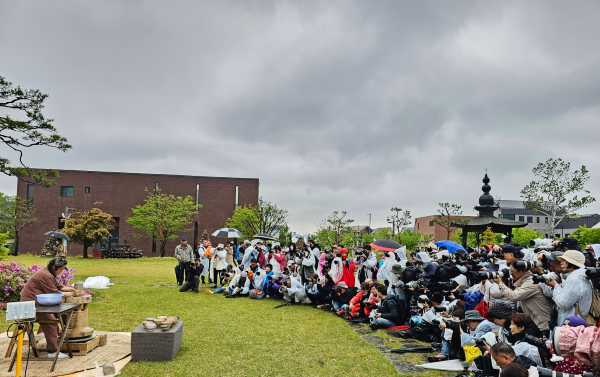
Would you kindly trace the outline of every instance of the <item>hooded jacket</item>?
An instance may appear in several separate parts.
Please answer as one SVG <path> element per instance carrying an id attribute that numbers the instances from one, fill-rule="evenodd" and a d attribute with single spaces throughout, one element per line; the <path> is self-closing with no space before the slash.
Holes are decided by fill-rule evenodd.
<path id="1" fill-rule="evenodd" d="M 514 291 L 503 283 L 499 284 L 499 289 L 505 297 L 513 302 L 520 301 L 523 309 L 524 313 L 531 317 L 534 322 L 540 330 L 549 330 L 548 322 L 550 319 L 550 312 L 553 306 L 553 302 L 549 298 L 545 296 L 540 286 L 534 283 L 532 277 L 533 275 L 531 271 L 526 271 L 523 276 L 514 282 L 515 287 Z"/>
<path id="2" fill-rule="evenodd" d="M 240 294 L 248 294 L 250 287 L 250 278 L 246 277 L 245 281 L 243 286 L 240 286 L 241 292 L 240 290 Z M 233 285 L 238 285 L 240 281 L 241 277 L 241 274 L 237 274 L 232 280 L 229 286 L 230 289 L 234 289 Z"/>

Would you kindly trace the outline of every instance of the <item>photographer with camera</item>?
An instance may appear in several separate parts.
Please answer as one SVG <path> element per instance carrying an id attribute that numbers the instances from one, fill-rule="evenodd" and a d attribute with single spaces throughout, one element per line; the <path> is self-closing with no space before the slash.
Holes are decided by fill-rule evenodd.
<path id="1" fill-rule="evenodd" d="M 175 268 L 176 277 L 178 285 L 182 285 L 184 280 L 184 274 L 186 282 L 187 280 L 190 268 L 190 265 L 194 263 L 194 253 L 192 247 L 187 244 L 187 238 L 182 236 L 180 245 L 175 248 L 174 257 L 178 260 L 178 264 Z"/>
<path id="2" fill-rule="evenodd" d="M 240 244 L 237 248 L 236 257 L 236 262 L 238 266 L 242 264 L 243 257 L 246 249 L 249 245 L 250 247 L 250 241 L 246 240 L 244 242 Z"/>
<path id="3" fill-rule="evenodd" d="M 454 290 L 459 284 L 457 283 L 451 278 L 446 269 L 441 269 L 439 265 L 435 262 L 428 262 L 423 265 L 423 276 L 429 280 L 429 285 L 426 286 L 433 292 L 448 291 Z"/>
<path id="4" fill-rule="evenodd" d="M 357 251 L 354 260 L 354 264 L 358 266 L 357 277 L 359 283 L 363 282 L 367 279 L 376 279 L 376 274 L 377 258 L 375 254 L 371 252 L 371 245 L 364 245 L 362 250 Z"/>
<path id="5" fill-rule="evenodd" d="M 352 259 L 347 257 L 349 254 L 347 248 L 341 248 L 340 251 L 342 274 L 341 280 L 333 282 L 337 285 L 341 281 L 345 282 L 348 287 L 355 287 L 356 278 L 355 275 L 355 271 L 356 267 Z M 332 271 L 334 268 L 335 260 L 332 264 Z"/>
<path id="6" fill-rule="evenodd" d="M 350 301 L 347 308 L 349 313 L 350 318 L 364 317 L 368 317 L 371 311 L 374 307 L 372 303 L 368 301 L 371 297 L 371 292 L 370 294 L 372 284 L 367 282 L 363 282 L 360 286 L 360 290 Z M 378 298 L 376 302 L 379 302 Z"/>
<path id="7" fill-rule="evenodd" d="M 311 302 L 306 295 L 304 287 L 301 282 L 290 276 L 284 274 L 281 287 L 280 288 L 280 293 L 282 293 L 285 300 L 291 303 L 297 303 L 306 305 L 311 304 Z"/>
<path id="8" fill-rule="evenodd" d="M 299 256 L 301 259 L 301 270 L 300 274 L 301 276 L 301 280 L 305 282 L 309 280 L 311 276 L 315 271 L 317 264 L 317 258 L 311 252 L 308 246 L 304 246 L 303 251 Z"/>
<path id="9" fill-rule="evenodd" d="M 199 259 L 196 259 L 195 263 L 192 263 L 188 274 L 186 278 L 186 282 L 180 287 L 179 291 L 184 292 L 192 289 L 195 293 L 199 293 L 198 287 L 199 289 L 200 276 L 203 270 L 203 266 L 201 264 Z"/>
<path id="10" fill-rule="evenodd" d="M 576 250 L 567 250 L 563 255 L 557 258 L 561 262 L 563 282 L 561 286 L 552 278 L 546 284 L 553 288 L 553 299 L 557 307 L 558 313 L 557 323 L 562 323 L 566 317 L 576 315 L 584 319 L 587 317 L 592 303 L 592 290 L 590 285 L 586 279 L 585 258 L 583 254 Z"/>
<path id="11" fill-rule="evenodd" d="M 258 250 L 252 245 L 248 245 L 244 251 L 244 255 L 241 262 L 240 269 L 244 270 L 248 270 L 250 266 L 250 261 L 255 258 L 258 262 Z"/>
<path id="12" fill-rule="evenodd" d="M 502 369 L 506 368 L 510 364 L 514 363 L 522 366 L 528 370 L 531 366 L 537 366 L 537 364 L 526 356 L 517 356 L 514 349 L 506 343 L 495 343 L 490 349 L 490 353 L 492 357 L 498 366 Z"/>
<path id="13" fill-rule="evenodd" d="M 340 311 L 344 311 L 349 304 L 351 299 L 355 296 L 358 290 L 353 287 L 348 287 L 346 283 L 341 280 L 336 287 L 331 291 L 332 310 L 339 314 L 340 314 Z"/>
<path id="14" fill-rule="evenodd" d="M 219 294 L 227 291 L 227 287 L 223 286 L 224 285 L 228 286 L 232 280 L 236 275 L 236 271 L 239 272 L 233 265 L 229 264 L 226 268 L 225 270 L 220 273 L 220 276 L 222 280 L 222 287 L 221 287 L 214 291 L 209 291 L 211 290 L 207 289 L 204 291 L 208 294 Z"/>
<path id="15" fill-rule="evenodd" d="M 388 295 L 395 296 L 401 300 L 406 301 L 405 285 L 401 279 L 405 268 L 403 268 L 401 264 L 397 263 L 392 266 L 389 274 L 389 278 Z"/>
<path id="16" fill-rule="evenodd" d="M 315 295 L 315 299 L 314 303 L 318 304 L 317 308 L 321 309 L 322 308 L 331 307 L 331 293 L 334 287 L 334 283 L 330 275 L 326 274 L 319 279 L 317 283 L 318 285 L 318 291 Z"/>
<path id="17" fill-rule="evenodd" d="M 387 296 L 387 288 L 384 284 L 375 283 L 374 285 L 377 290 L 377 295 L 381 302 L 379 308 L 371 312 L 371 323 L 370 325 L 371 329 L 376 330 L 380 328 L 387 328 L 397 326 L 396 322 L 399 317 L 400 310 L 394 298 Z"/>
<path id="18" fill-rule="evenodd" d="M 280 245 L 276 244 L 273 248 L 273 253 L 269 255 L 271 255 L 270 263 L 273 267 L 273 273 L 281 273 L 287 266 L 287 259 L 285 254 Z"/>
<path id="19" fill-rule="evenodd" d="M 248 271 L 243 271 L 234 277 L 230 284 L 227 288 L 227 293 L 226 298 L 232 298 L 239 295 L 246 295 L 249 293 L 251 280 L 248 277 Z"/>
<path id="20" fill-rule="evenodd" d="M 485 334 L 489 332 L 493 332 L 494 329 L 500 329 L 500 326 L 492 323 L 480 315 L 480 313 L 476 310 L 470 310 L 465 312 L 465 318 L 462 322 L 467 324 L 467 332 L 460 328 L 461 347 L 469 346 L 476 346 L 476 340 L 479 340 Z"/>
<path id="21" fill-rule="evenodd" d="M 514 289 L 509 288 L 498 276 L 492 280 L 498 285 L 499 289 L 503 296 L 514 303 L 519 302 L 525 314 L 531 317 L 539 329 L 545 332 L 545 336 L 549 335 L 549 328 L 548 323 L 550 319 L 550 315 L 553 305 L 552 301 L 544 295 L 541 287 L 533 282 L 533 274 L 527 269 L 521 269 L 516 267 L 531 267 L 530 263 L 523 266 L 518 259 L 509 264 L 509 270 L 514 282 Z"/>
<path id="22" fill-rule="evenodd" d="M 214 284 L 211 288 L 217 288 L 217 280 L 219 277 L 221 272 L 226 268 L 227 264 L 226 262 L 227 252 L 224 248 L 224 244 L 218 244 L 218 247 L 210 249 L 210 254 L 213 256 L 211 266 Z M 223 286 L 222 280 L 219 285 Z"/>
<path id="23" fill-rule="evenodd" d="M 316 301 L 315 296 L 318 292 L 318 288 L 319 288 L 318 282 L 320 278 L 318 274 L 314 273 L 316 274 L 312 274 L 310 278 L 305 282 L 304 287 L 306 295 L 309 298 L 311 302 L 315 303 Z"/>

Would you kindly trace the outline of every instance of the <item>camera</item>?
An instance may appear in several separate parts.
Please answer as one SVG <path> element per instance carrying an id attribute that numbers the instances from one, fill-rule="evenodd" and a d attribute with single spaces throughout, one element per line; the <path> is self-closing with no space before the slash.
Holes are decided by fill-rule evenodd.
<path id="1" fill-rule="evenodd" d="M 297 252 L 296 255 L 297 258 L 301 259 L 305 257 L 305 256 L 304 252 Z"/>
<path id="2" fill-rule="evenodd" d="M 284 293 L 286 289 L 286 288 L 283 284 L 281 287 L 280 285 L 279 292 L 280 293 Z"/>
<path id="3" fill-rule="evenodd" d="M 562 281 L 559 275 L 553 274 L 544 274 L 540 275 L 535 275 L 532 277 L 534 285 L 535 284 L 542 283 L 546 283 L 550 282 L 550 279 L 553 278 L 559 283 Z"/>
<path id="4" fill-rule="evenodd" d="M 406 286 L 409 287 L 416 289 L 418 288 L 418 282 L 416 281 L 413 281 L 406 283 Z"/>
<path id="5" fill-rule="evenodd" d="M 492 260 L 495 258 L 500 259 L 504 259 L 504 257 L 503 253 L 496 253 L 490 252 L 483 256 L 482 256 L 483 258 L 488 260 Z"/>
<path id="6" fill-rule="evenodd" d="M 435 312 L 440 313 L 444 312 L 449 313 L 449 308 L 445 306 L 440 306 L 442 305 L 435 307 L 434 310 Z"/>
<path id="7" fill-rule="evenodd" d="M 504 270 L 496 271 L 491 271 L 479 272 L 478 275 L 479 280 L 483 280 L 494 279 L 497 277 L 504 278 L 504 277 L 508 277 L 510 273 L 508 269 L 502 269 Z"/>
<path id="8" fill-rule="evenodd" d="M 308 278 L 307 281 L 307 283 L 314 283 L 314 279 L 312 278 Z"/>
<path id="9" fill-rule="evenodd" d="M 317 279 L 317 283 L 324 284 L 325 282 L 325 276 L 321 276 Z"/>
<path id="10" fill-rule="evenodd" d="M 513 267 L 517 270 L 521 271 L 522 270 L 528 270 L 536 268 L 540 266 L 541 265 L 537 262 L 531 261 L 516 261 L 513 265 Z"/>
<path id="11" fill-rule="evenodd" d="M 360 256 L 364 256 L 364 254 L 363 250 L 357 250 L 355 253 L 355 254 L 357 257 Z"/>
<path id="12" fill-rule="evenodd" d="M 441 324 L 442 323 L 446 323 L 444 324 L 448 327 L 450 327 L 454 321 L 448 318 L 440 318 L 442 319 L 437 318 L 432 320 L 432 324 L 437 326 Z"/>
<path id="13" fill-rule="evenodd" d="M 587 269 L 586 267 L 586 276 L 591 279 L 599 279 L 600 277 L 600 268 L 592 268 L 588 267 Z"/>
<path id="14" fill-rule="evenodd" d="M 369 317 L 372 319 L 373 319 L 377 318 L 377 314 L 378 310 L 377 309 L 373 309 L 370 313 Z"/>
<path id="15" fill-rule="evenodd" d="M 524 341 L 530 344 L 539 348 L 544 347 L 542 348 L 546 348 L 545 340 L 533 336 L 529 334 L 525 334 L 524 339 Z"/>

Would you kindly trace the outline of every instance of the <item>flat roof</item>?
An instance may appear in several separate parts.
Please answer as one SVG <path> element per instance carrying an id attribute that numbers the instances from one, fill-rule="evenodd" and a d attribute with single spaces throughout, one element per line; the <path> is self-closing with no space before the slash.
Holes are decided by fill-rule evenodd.
<path id="1" fill-rule="evenodd" d="M 60 172 L 67 172 L 90 173 L 115 174 L 141 175 L 156 176 L 186 177 L 195 178 L 201 178 L 224 179 L 252 180 L 259 180 L 259 178 L 249 178 L 227 177 L 201 176 L 191 175 L 164 174 L 160 173 L 142 173 L 120 172 L 97 171 L 75 170 L 58 169 L 54 169 L 30 168 L 36 170 L 56 170 Z"/>

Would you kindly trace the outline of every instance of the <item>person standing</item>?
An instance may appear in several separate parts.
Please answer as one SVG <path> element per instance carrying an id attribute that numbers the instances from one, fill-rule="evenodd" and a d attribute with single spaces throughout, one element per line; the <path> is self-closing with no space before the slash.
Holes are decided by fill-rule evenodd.
<path id="1" fill-rule="evenodd" d="M 362 252 L 357 252 L 353 263 L 357 266 L 358 273 L 357 274 L 357 279 L 359 283 L 363 282 L 367 279 L 373 279 L 373 277 L 376 277 L 376 273 L 377 259 L 375 253 L 371 252 L 371 245 L 364 245 Z"/>
<path id="2" fill-rule="evenodd" d="M 194 260 L 194 255 L 192 247 L 187 244 L 187 238 L 182 236 L 181 243 L 175 249 L 174 257 L 178 259 L 178 264 L 175 268 L 176 272 L 177 285 L 182 285 L 184 281 L 184 273 L 186 282 L 187 280 L 187 276 L 189 273 L 190 265 Z"/>
<path id="3" fill-rule="evenodd" d="M 222 280 L 221 273 L 227 266 L 226 260 L 227 252 L 224 248 L 224 244 L 218 244 L 217 248 L 211 248 L 211 253 L 213 256 L 212 262 L 213 286 L 210 288 L 217 288 L 217 279 L 221 279 L 221 286 L 222 284 Z"/>

